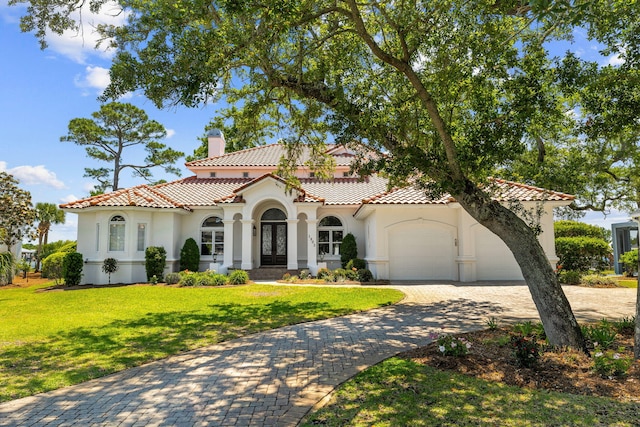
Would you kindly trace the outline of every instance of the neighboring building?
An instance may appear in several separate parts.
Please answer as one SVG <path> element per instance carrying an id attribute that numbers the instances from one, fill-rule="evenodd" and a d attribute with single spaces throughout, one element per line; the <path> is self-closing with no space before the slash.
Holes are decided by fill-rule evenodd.
<path id="1" fill-rule="evenodd" d="M 634 221 L 612 224 L 612 243 L 613 251 L 614 269 L 616 274 L 623 274 L 625 271 L 624 264 L 619 261 L 621 255 L 633 249 L 638 249 L 638 223 Z"/>
<path id="2" fill-rule="evenodd" d="M 340 265 L 340 246 L 344 236 L 351 232 L 356 238 L 359 253 L 377 279 L 469 281 L 488 280 L 521 280 L 522 275 L 513 255 L 499 238 L 475 221 L 448 195 L 433 200 L 414 187 L 387 189 L 387 180 L 378 176 L 359 178 L 350 175 L 349 167 L 355 156 L 342 146 L 329 146 L 327 153 L 334 157 L 336 166 L 333 180 L 318 180 L 305 165 L 311 152 L 303 153 L 296 175 L 300 180 L 300 187 L 290 188 L 274 172 L 286 151 L 282 145 L 273 144 L 225 154 L 224 136 L 219 131 L 209 134 L 209 158 L 186 163 L 194 176 L 154 186 L 142 185 L 61 205 L 65 211 L 78 214 L 78 250 L 84 257 L 83 283 L 105 283 L 107 278 L 101 271 L 103 260 L 111 256 L 119 260 L 119 268 L 111 281 L 127 283 L 146 281 L 143 252 L 147 246 L 163 246 L 167 252 L 167 271 L 177 271 L 181 249 L 187 238 L 194 238 L 201 248 L 201 271 L 211 267 L 224 272 L 233 267 L 247 270 L 275 266 L 295 270 L 307 268 L 314 274 L 323 262 L 333 269 Z M 552 208 L 569 204 L 573 196 L 511 182 L 495 180 L 499 200 L 520 200 L 527 208 L 544 201 L 540 240 L 552 266 L 556 263 Z"/>

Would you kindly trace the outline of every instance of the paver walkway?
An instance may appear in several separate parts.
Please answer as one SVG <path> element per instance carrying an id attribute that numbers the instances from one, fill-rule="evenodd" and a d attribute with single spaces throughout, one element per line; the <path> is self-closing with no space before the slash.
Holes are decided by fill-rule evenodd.
<path id="1" fill-rule="evenodd" d="M 520 283 L 498 285 L 436 284 L 401 284 L 396 286 L 408 295 L 401 304 L 343 317 L 296 325 L 254 335 L 190 352 L 74 386 L 0 404 L 0 426 L 239 426 L 295 426 L 306 413 L 341 383 L 363 369 L 400 352 L 427 343 L 429 331 L 443 329 L 448 332 L 466 331 L 486 327 L 485 321 L 492 315 L 503 321 L 539 318 L 527 288 Z M 565 291 L 579 320 L 623 317 L 634 315 L 636 289 L 594 289 L 567 287 Z"/>

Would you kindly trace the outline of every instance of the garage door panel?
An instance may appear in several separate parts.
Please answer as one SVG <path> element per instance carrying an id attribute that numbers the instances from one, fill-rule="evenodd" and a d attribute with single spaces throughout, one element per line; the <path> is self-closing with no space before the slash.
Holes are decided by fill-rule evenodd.
<path id="1" fill-rule="evenodd" d="M 390 278 L 394 280 L 455 280 L 455 274 L 454 229 L 434 226 L 418 226 L 414 225 L 394 229 L 389 232 L 389 250 Z"/>
<path id="2" fill-rule="evenodd" d="M 521 280 L 523 277 L 520 269 L 512 253 L 503 241 L 496 235 L 486 228 L 482 227 L 475 230 L 476 264 L 476 274 L 477 280 Z"/>

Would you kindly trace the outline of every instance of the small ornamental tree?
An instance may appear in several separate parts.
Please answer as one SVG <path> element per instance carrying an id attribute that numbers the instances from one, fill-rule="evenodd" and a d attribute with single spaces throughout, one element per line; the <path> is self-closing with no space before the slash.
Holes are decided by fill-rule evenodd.
<path id="1" fill-rule="evenodd" d="M 188 238 L 185 243 L 181 250 L 180 255 L 180 271 L 187 270 L 197 272 L 199 269 L 200 256 L 200 252 L 198 246 L 196 242 L 193 238 Z"/>
<path id="2" fill-rule="evenodd" d="M 151 246 L 146 248 L 145 253 L 145 263 L 147 278 L 148 281 L 151 281 L 154 275 L 158 281 L 162 280 L 166 261 L 166 250 L 162 247 Z"/>
<path id="3" fill-rule="evenodd" d="M 632 277 L 638 270 L 638 249 L 634 249 L 627 252 L 620 256 L 620 262 L 624 263 L 625 271 L 625 276 Z"/>
<path id="4" fill-rule="evenodd" d="M 46 278 L 54 279 L 57 286 L 58 282 L 63 276 L 63 265 L 64 259 L 67 253 L 63 252 L 56 252 L 43 259 L 42 264 L 42 276 Z"/>
<path id="5" fill-rule="evenodd" d="M 63 259 L 63 275 L 66 286 L 76 286 L 80 284 L 81 279 L 82 275 L 83 263 L 83 257 L 81 253 L 75 252 L 69 252 L 71 253 L 66 253 Z"/>
<path id="6" fill-rule="evenodd" d="M 342 266 L 345 267 L 348 262 L 353 259 L 357 257 L 357 245 L 355 237 L 352 233 L 347 233 L 344 237 L 342 241 L 340 249 Z"/>
<path id="7" fill-rule="evenodd" d="M 116 272 L 118 269 L 118 263 L 117 259 L 113 258 L 106 258 L 103 262 L 103 264 L 101 268 L 104 273 L 108 274 L 108 283 L 110 286 L 110 280 L 111 274 Z"/>
<path id="8" fill-rule="evenodd" d="M 606 230 L 600 227 L 587 224 L 575 221 L 556 221 L 554 225 L 556 251 L 559 258 L 559 265 L 562 266 L 562 270 L 567 270 L 584 272 L 594 268 L 598 272 L 608 267 L 611 254 L 611 249 L 607 240 Z"/>

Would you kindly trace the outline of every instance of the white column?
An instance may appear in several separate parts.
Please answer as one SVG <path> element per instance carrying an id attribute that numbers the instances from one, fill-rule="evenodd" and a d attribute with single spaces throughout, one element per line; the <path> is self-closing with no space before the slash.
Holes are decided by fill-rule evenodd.
<path id="1" fill-rule="evenodd" d="M 246 270 L 250 270 L 253 268 L 252 257 L 253 229 L 252 231 L 254 220 L 241 220 L 242 226 L 242 258 L 241 269 Z"/>
<path id="2" fill-rule="evenodd" d="M 318 270 L 317 259 L 317 251 L 318 253 L 317 244 L 317 229 L 318 219 L 307 219 L 307 230 L 308 234 L 307 239 L 308 239 L 307 248 L 307 257 L 308 267 L 312 275 L 316 275 Z"/>
<path id="3" fill-rule="evenodd" d="M 222 221 L 224 225 L 224 250 L 223 269 L 227 270 L 233 267 L 233 244 L 234 240 L 233 231 L 234 227 L 233 226 L 235 221 L 232 219 L 226 219 Z"/>
<path id="4" fill-rule="evenodd" d="M 287 269 L 292 270 L 298 270 L 297 249 L 297 229 L 298 219 L 287 219 Z"/>

